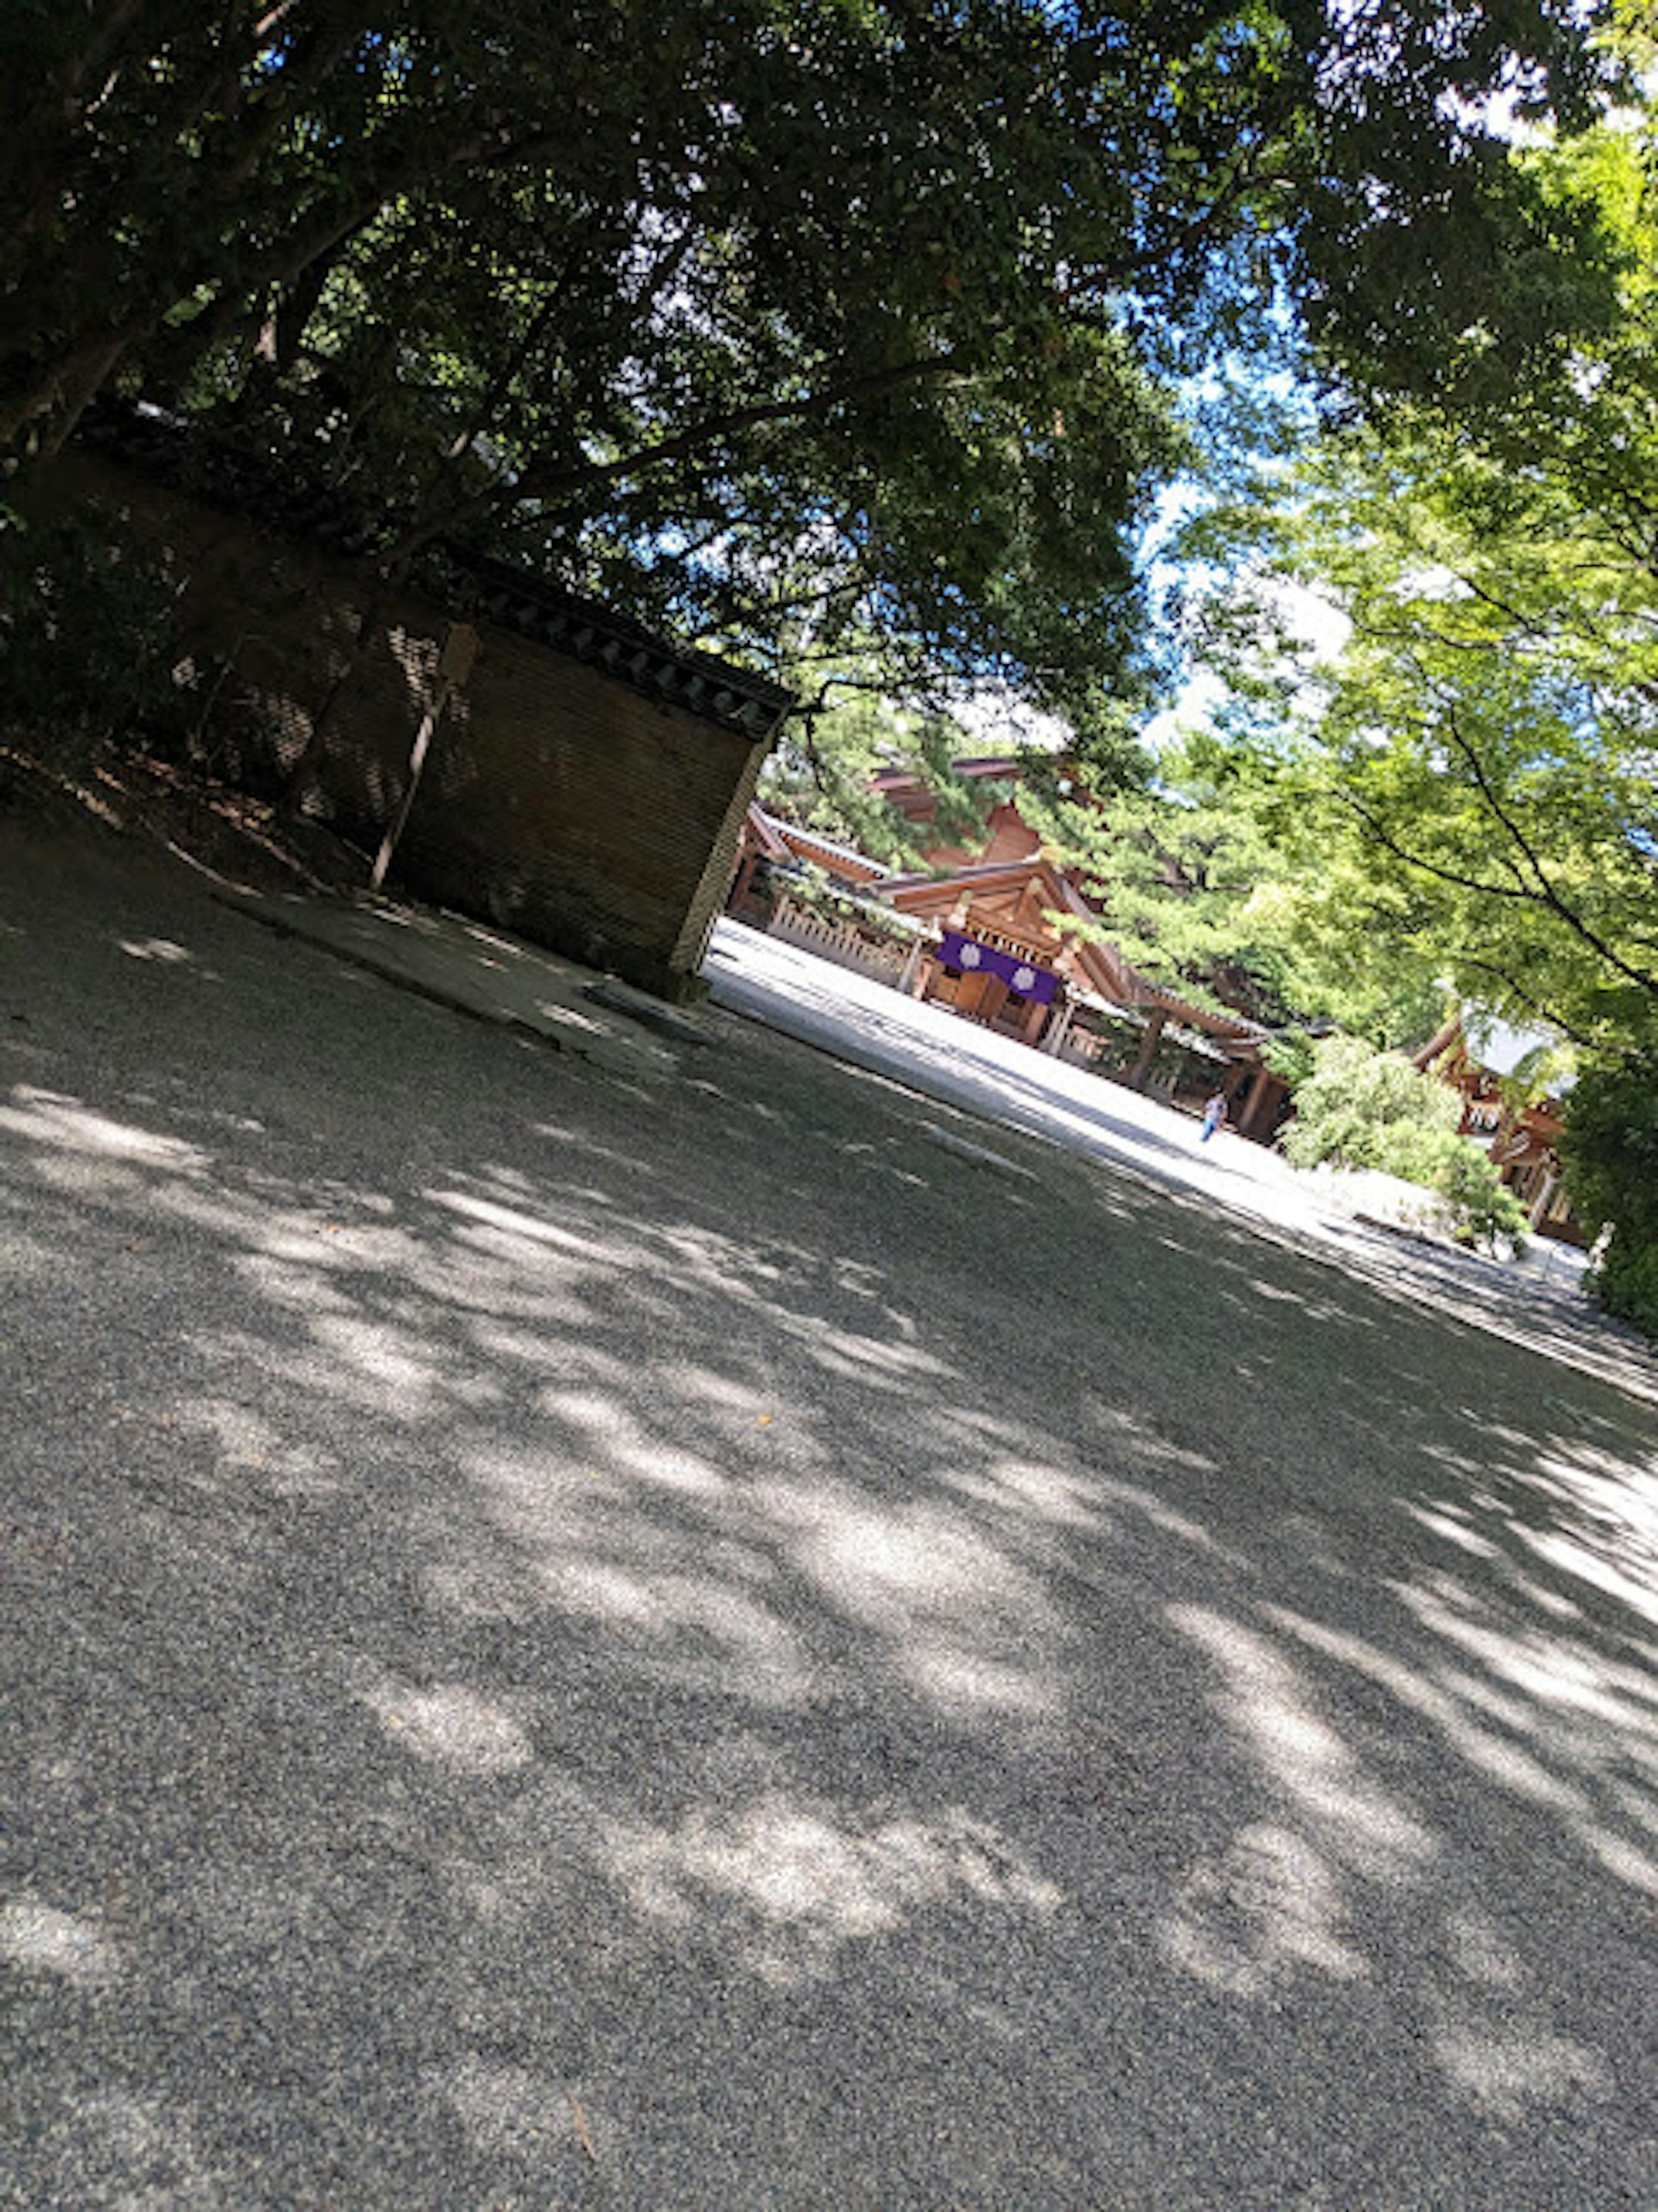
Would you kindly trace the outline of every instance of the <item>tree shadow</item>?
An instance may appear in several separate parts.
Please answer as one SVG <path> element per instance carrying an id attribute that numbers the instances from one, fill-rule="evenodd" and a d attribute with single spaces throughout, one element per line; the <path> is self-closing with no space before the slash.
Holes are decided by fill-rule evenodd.
<path id="1" fill-rule="evenodd" d="M 652 1097 L 392 993 L 192 901 L 40 885 L 25 924 L 60 976 L 0 1095 L 0 1295 L 10 1407 L 19 1881 L 0 1932 L 24 1990 L 15 2080 L 31 2201 L 892 2203 L 1600 2202 L 1650 2193 L 1658 1711 L 1652 1643 L 1654 1413 L 1642 1396 L 1394 1299 L 1204 1212 L 1034 1146 L 1013 1182 L 929 1145 L 914 1100 L 756 1034 L 705 1084 Z"/>

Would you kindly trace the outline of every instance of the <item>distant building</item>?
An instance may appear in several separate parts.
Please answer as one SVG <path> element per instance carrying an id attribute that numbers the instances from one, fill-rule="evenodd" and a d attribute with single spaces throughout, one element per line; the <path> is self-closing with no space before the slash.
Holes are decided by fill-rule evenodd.
<path id="1" fill-rule="evenodd" d="M 1493 1018 L 1477 1016 L 1470 1011 L 1451 1018 L 1415 1056 L 1415 1065 L 1452 1085 L 1463 1102 L 1460 1133 L 1484 1145 L 1503 1182 L 1526 1209 L 1533 1233 L 1583 1248 L 1596 1232 L 1576 1216 L 1563 1185 L 1558 1146 L 1563 1129 L 1564 1090 L 1533 1103 L 1515 1104 L 1504 1094 L 1503 1085 L 1522 1065 L 1557 1041 L 1542 1030 L 1519 1030 Z"/>
<path id="2" fill-rule="evenodd" d="M 1136 971 L 1114 945 L 1061 928 L 1059 917 L 1097 927 L 1100 916 L 1073 873 L 1054 866 L 1011 796 L 993 805 L 975 850 L 940 835 L 921 847 L 925 869 L 901 872 L 750 806 L 730 911 L 1019 1041 L 1176 1102 L 1193 1104 L 1219 1089 L 1231 1100 L 1231 1127 L 1249 1137 L 1269 1138 L 1286 1112 L 1288 1091 L 1260 1057 L 1267 1030 L 1245 1017 L 1200 1007 Z M 937 797 L 920 777 L 890 770 L 871 787 L 925 833 L 936 817 Z M 1016 760 L 994 757 L 956 763 L 955 775 L 969 780 L 1010 781 L 1020 772 Z"/>

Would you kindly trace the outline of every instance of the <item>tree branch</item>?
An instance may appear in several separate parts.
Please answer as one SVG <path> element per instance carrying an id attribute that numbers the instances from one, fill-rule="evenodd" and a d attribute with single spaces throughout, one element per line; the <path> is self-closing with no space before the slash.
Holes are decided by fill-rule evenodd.
<path id="1" fill-rule="evenodd" d="M 1469 969 L 1492 976 L 1509 996 L 1528 1008 L 1538 1018 L 1557 1030 L 1570 1042 L 1588 1050 L 1594 1042 L 1583 1033 L 1574 1029 L 1556 1010 L 1518 985 L 1506 972 L 1493 963 L 1476 955 L 1458 956 L 1456 965 L 1464 969 Z"/>
<path id="2" fill-rule="evenodd" d="M 543 471 L 531 469 L 508 485 L 495 486 L 406 531 L 381 556 L 387 566 L 406 559 L 433 537 L 504 507 L 587 493 L 603 484 L 629 477 L 756 428 L 827 415 L 841 406 L 866 402 L 911 383 L 944 379 L 960 369 L 961 356 L 953 352 L 922 357 L 824 386 L 794 399 L 758 402 L 717 415 L 606 462 L 588 461 Z"/>
<path id="3" fill-rule="evenodd" d="M 1480 896 L 1534 905 L 1540 902 L 1536 893 L 1522 885 L 1495 885 L 1426 860 L 1400 845 L 1378 818 L 1353 793 L 1343 790 L 1331 795 L 1357 816 L 1375 841 L 1402 863 L 1455 887 Z"/>
<path id="4" fill-rule="evenodd" d="M 1535 878 L 1538 901 L 1552 912 L 1618 973 L 1654 997 L 1658 999 L 1658 975 L 1643 972 L 1627 963 L 1561 897 L 1523 831 L 1498 799 L 1472 744 L 1463 736 L 1453 706 L 1448 701 L 1445 704 L 1447 726 L 1454 742 L 1463 757 L 1491 814 L 1522 854 Z"/>

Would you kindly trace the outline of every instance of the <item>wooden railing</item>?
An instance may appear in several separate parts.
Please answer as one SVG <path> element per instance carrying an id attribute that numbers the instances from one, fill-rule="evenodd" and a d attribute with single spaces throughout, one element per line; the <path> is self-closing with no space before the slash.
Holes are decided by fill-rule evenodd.
<path id="1" fill-rule="evenodd" d="M 848 925 L 832 921 L 783 901 L 776 908 L 768 927 L 768 933 L 837 964 L 896 988 L 902 980 L 908 958 L 907 948 L 873 943 Z"/>

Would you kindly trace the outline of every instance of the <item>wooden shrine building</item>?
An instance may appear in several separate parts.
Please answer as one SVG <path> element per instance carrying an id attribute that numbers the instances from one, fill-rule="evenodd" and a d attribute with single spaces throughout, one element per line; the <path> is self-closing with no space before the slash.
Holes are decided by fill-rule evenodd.
<path id="1" fill-rule="evenodd" d="M 1414 1058 L 1417 1066 L 1450 1085 L 1463 1102 L 1459 1133 L 1485 1146 L 1503 1181 L 1526 1209 L 1532 1234 L 1581 1247 L 1588 1245 L 1594 1231 L 1577 1217 L 1564 1190 L 1558 1146 L 1564 1127 L 1564 1097 L 1557 1094 L 1520 1103 L 1505 1086 L 1521 1064 L 1556 1041 L 1539 1032 L 1520 1032 L 1500 1022 L 1459 1014 L 1446 1023 Z"/>
<path id="2" fill-rule="evenodd" d="M 1064 921 L 1097 925 L 1099 916 L 1078 882 L 1045 855 L 1011 796 L 993 805 L 976 852 L 942 836 L 922 847 L 926 868 L 902 873 L 751 805 L 730 910 L 874 974 L 922 998 L 1050 1054 L 1096 1066 L 1135 1088 L 1193 1100 L 1219 1088 L 1230 1097 L 1233 1128 L 1263 1139 L 1274 1131 L 1287 1105 L 1287 1088 L 1262 1062 L 1260 1048 L 1269 1032 L 1244 1017 L 1198 1006 L 1136 971 L 1114 945 L 1064 928 Z M 859 944 L 859 920 L 843 921 L 834 944 L 821 924 L 805 924 L 791 906 L 790 883 L 811 875 L 843 894 L 862 918 L 885 913 L 908 929 L 896 949 Z M 872 786 L 926 836 L 937 801 L 921 780 L 892 770 Z M 1012 780 L 1018 763 L 998 757 L 956 763 L 956 775 L 972 780 Z"/>

